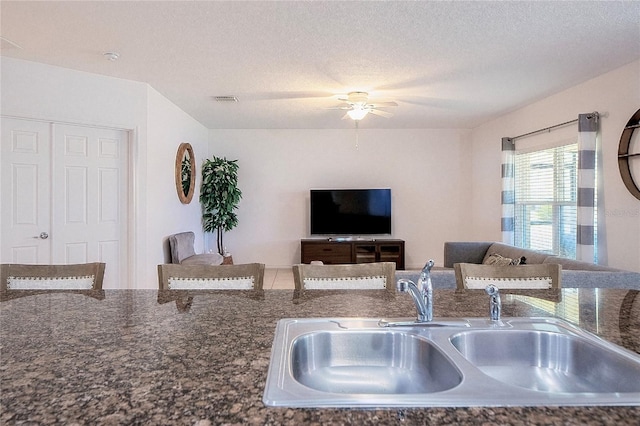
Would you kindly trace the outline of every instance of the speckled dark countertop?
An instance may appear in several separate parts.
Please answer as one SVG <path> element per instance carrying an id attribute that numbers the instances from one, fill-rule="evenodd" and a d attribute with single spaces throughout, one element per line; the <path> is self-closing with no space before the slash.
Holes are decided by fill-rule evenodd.
<path id="1" fill-rule="evenodd" d="M 286 317 L 409 317 L 414 315 L 413 303 L 407 295 L 391 295 L 383 291 L 341 292 L 312 292 L 293 300 L 293 291 L 269 290 L 259 294 L 236 292 L 178 292 L 162 295 L 150 290 L 108 290 L 91 294 L 65 293 L 43 293 L 20 297 L 25 292 L 0 295 L 0 424 L 142 424 L 146 425 L 191 424 L 436 424 L 639 424 L 640 407 L 548 407 L 387 409 L 369 410 L 347 409 L 295 409 L 266 407 L 262 401 L 276 321 Z M 567 319 L 613 342 L 640 354 L 640 298 L 637 291 L 615 290 L 564 289 L 560 302 L 550 304 L 557 316 Z M 487 316 L 488 298 L 481 293 L 461 294 L 451 290 L 438 290 L 435 295 L 434 312 L 436 317 L 468 317 Z M 503 296 L 503 316 L 530 316 L 549 315 L 523 300 Z"/>

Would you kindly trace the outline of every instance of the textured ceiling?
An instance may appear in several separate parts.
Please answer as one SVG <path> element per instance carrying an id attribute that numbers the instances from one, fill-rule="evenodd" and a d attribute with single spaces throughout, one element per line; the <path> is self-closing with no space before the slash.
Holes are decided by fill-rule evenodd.
<path id="1" fill-rule="evenodd" d="M 101 2 L 0 1 L 1 35 L 20 46 L 21 50 L 3 41 L 1 55 L 147 83 L 209 128 L 352 128 L 351 120 L 341 120 L 343 112 L 326 108 L 338 105 L 337 96 L 354 90 L 367 91 L 373 100 L 397 101 L 393 117 L 367 116 L 361 123 L 361 128 L 472 128 L 486 121 L 640 58 L 640 2 L 371 2 L 314 1 L 310 2 L 119 1 Z M 236 95 L 239 103 L 218 103 L 211 98 L 217 95 Z M 119 52 L 120 59 L 111 63 L 102 56 L 105 51 Z"/>

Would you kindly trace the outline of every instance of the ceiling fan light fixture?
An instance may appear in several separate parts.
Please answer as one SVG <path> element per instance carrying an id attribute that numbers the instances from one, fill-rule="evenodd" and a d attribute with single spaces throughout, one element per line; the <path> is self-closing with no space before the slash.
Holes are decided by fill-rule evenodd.
<path id="1" fill-rule="evenodd" d="M 367 108 L 363 108 L 355 106 L 354 107 L 354 108 L 348 111 L 347 112 L 350 118 L 357 121 L 362 119 L 369 113 L 369 109 Z"/>

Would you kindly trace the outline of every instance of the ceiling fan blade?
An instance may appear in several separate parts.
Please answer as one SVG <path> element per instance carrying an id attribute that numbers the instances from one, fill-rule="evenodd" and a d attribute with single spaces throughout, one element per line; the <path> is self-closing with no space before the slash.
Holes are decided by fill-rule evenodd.
<path id="1" fill-rule="evenodd" d="M 390 107 L 397 107 L 398 105 L 397 103 L 392 101 L 387 101 L 389 102 L 376 102 L 368 104 L 366 105 L 373 108 Z"/>
<path id="2" fill-rule="evenodd" d="M 242 97 L 248 100 L 254 100 L 258 101 L 265 100 L 292 100 L 301 99 L 324 98 L 329 98 L 334 96 L 333 93 L 318 91 L 282 91 L 280 92 L 261 92 L 249 94 L 241 94 L 237 97 Z"/>
<path id="3" fill-rule="evenodd" d="M 9 39 L 3 36 L 0 36 L 0 50 L 18 49 L 22 50 L 22 47 L 16 43 Z"/>
<path id="4" fill-rule="evenodd" d="M 421 97 L 420 98 L 416 97 L 415 99 L 402 99 L 401 102 L 414 105 L 429 107 L 434 108 L 447 109 L 451 109 L 455 108 L 459 106 L 456 100 L 448 99 Z"/>
<path id="5" fill-rule="evenodd" d="M 387 118 L 394 116 L 392 115 L 394 114 L 385 111 L 374 109 L 370 109 L 369 113 Z"/>
<path id="6" fill-rule="evenodd" d="M 346 113 L 342 118 L 342 120 L 349 119 L 350 117 L 348 113 Z"/>

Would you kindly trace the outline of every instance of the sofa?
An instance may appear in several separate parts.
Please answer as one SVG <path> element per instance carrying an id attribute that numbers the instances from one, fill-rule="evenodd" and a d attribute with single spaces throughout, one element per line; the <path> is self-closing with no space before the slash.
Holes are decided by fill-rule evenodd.
<path id="1" fill-rule="evenodd" d="M 585 287 L 592 288 L 607 288 L 640 289 L 640 273 L 627 271 L 600 265 L 565 258 L 497 242 L 444 242 L 444 265 L 440 268 L 434 268 L 431 272 L 432 283 L 435 288 L 456 288 L 456 282 L 453 267 L 453 263 L 473 263 L 478 264 L 485 263 L 490 255 L 498 255 L 504 258 L 521 261 L 524 256 L 524 264 L 556 263 L 562 265 L 562 287 L 577 288 Z M 421 271 L 396 271 L 396 279 L 408 279 L 417 282 Z"/>

